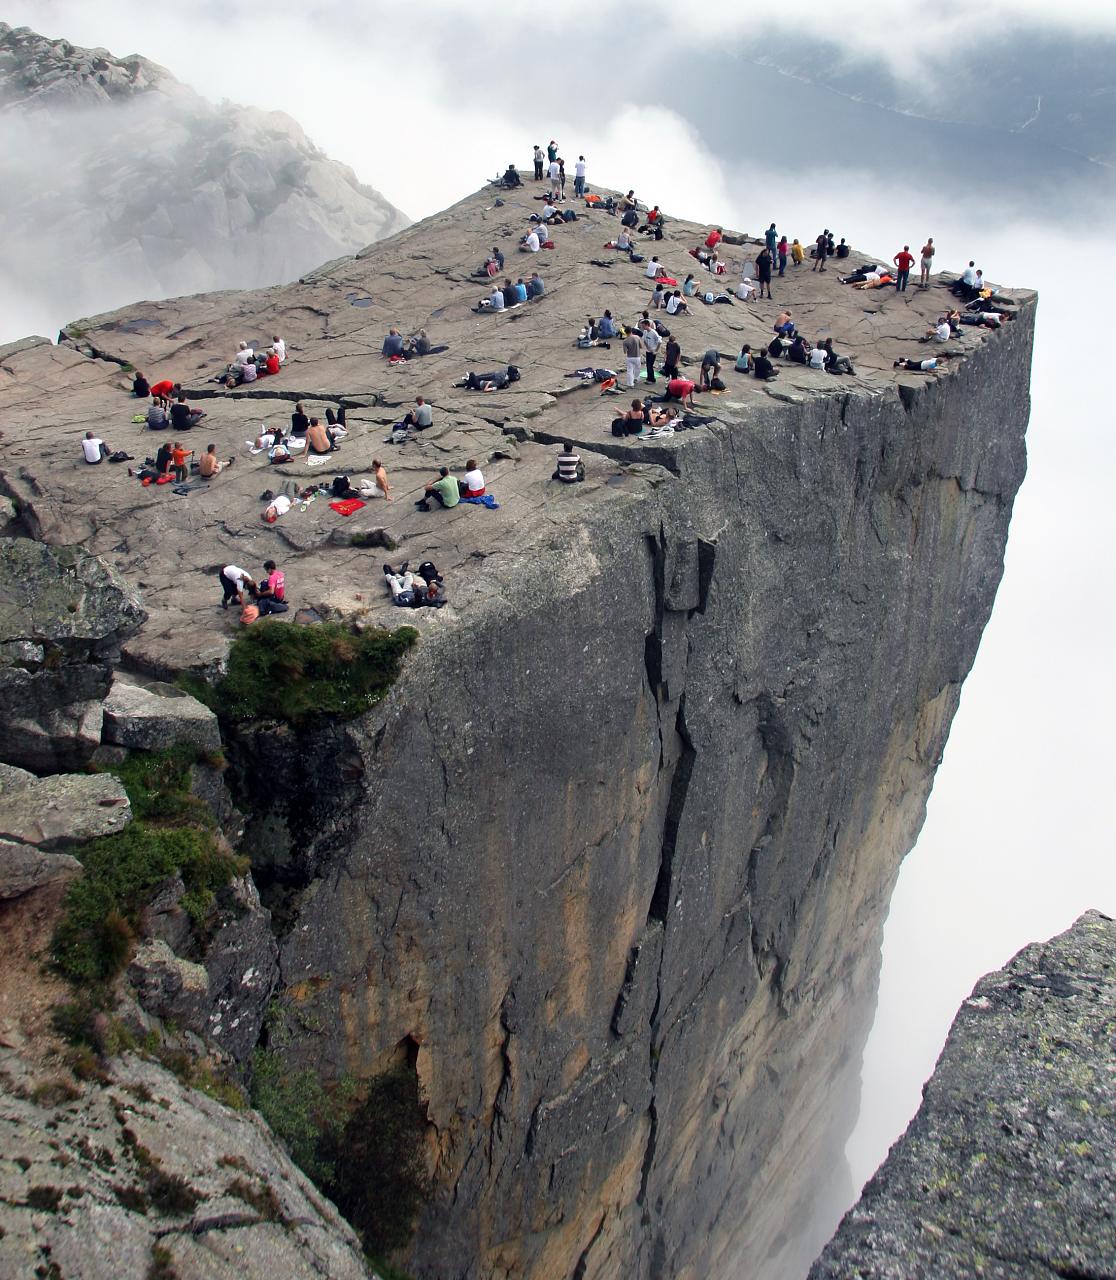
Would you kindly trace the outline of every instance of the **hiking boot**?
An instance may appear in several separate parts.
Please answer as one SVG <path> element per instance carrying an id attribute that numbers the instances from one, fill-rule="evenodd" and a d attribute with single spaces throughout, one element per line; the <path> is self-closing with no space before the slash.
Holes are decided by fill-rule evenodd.
<path id="1" fill-rule="evenodd" d="M 382 567 L 383 573 L 385 577 L 390 576 L 394 574 L 394 570 L 390 564 L 385 563 Z"/>

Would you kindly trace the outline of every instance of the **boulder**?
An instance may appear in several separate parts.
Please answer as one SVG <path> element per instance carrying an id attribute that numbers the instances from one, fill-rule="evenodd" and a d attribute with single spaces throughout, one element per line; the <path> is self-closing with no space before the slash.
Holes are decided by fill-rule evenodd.
<path id="1" fill-rule="evenodd" d="M 205 1025 L 210 983 L 204 966 L 179 958 L 163 939 L 148 939 L 138 947 L 128 968 L 128 976 L 143 1009 L 161 1018 L 173 1020 L 179 1027 L 200 1031 Z"/>
<path id="2" fill-rule="evenodd" d="M 85 841 L 121 831 L 131 819 L 130 803 L 122 784 L 112 775 L 71 775 L 63 774 L 29 781 L 0 789 L 0 838 L 46 850 L 55 850 L 75 842 Z"/>
<path id="3" fill-rule="evenodd" d="M 181 744 L 189 744 L 205 751 L 218 751 L 222 745 L 216 715 L 196 699 L 171 684 L 140 680 L 117 673 L 105 700 L 102 739 L 105 743 L 149 751 L 160 750 Z"/>
<path id="4" fill-rule="evenodd" d="M 42 771 L 84 768 L 101 740 L 101 702 L 107 692 L 122 640 L 136 631 L 147 616 L 133 590 L 107 564 L 77 547 L 51 546 L 25 539 L 0 540 L 0 704 L 5 708 L 7 725 L 0 747 L 0 760 Z"/>
<path id="5" fill-rule="evenodd" d="M 26 844 L 0 839 L 0 900 L 15 898 L 48 884 L 67 878 L 80 872 L 82 866 L 73 856 L 45 851 Z"/>
<path id="6" fill-rule="evenodd" d="M 203 962 L 208 976 L 210 1002 L 205 1034 L 242 1065 L 249 1059 L 257 1043 L 269 1002 L 278 978 L 278 948 L 271 926 L 271 914 L 261 904 L 255 884 L 250 877 L 235 882 L 231 888 L 232 903 L 206 950 Z"/>

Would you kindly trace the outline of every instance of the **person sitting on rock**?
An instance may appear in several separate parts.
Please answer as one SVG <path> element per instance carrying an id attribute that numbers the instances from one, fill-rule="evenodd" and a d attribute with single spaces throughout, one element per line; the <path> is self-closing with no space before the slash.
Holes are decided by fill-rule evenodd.
<path id="1" fill-rule="evenodd" d="M 832 338 L 827 338 L 823 344 L 826 355 L 826 369 L 833 374 L 844 374 L 855 375 L 855 370 L 849 357 L 843 356 L 835 352 Z"/>
<path id="2" fill-rule="evenodd" d="M 269 347 L 266 353 L 266 357 L 263 368 L 260 372 L 268 376 L 273 376 L 278 374 L 280 369 L 280 362 L 278 354 L 273 347 Z"/>
<path id="3" fill-rule="evenodd" d="M 736 296 L 741 300 L 747 302 L 751 300 L 756 294 L 756 288 L 750 276 L 744 276 L 736 287 Z"/>
<path id="4" fill-rule="evenodd" d="M 175 403 L 171 405 L 169 415 L 171 426 L 177 431 L 185 431 L 191 429 L 206 416 L 204 411 L 192 409 L 188 406 L 185 396 L 181 393 Z"/>
<path id="5" fill-rule="evenodd" d="M 507 189 L 512 189 L 522 185 L 522 181 L 514 164 L 509 164 L 500 181 L 499 185 Z"/>
<path id="6" fill-rule="evenodd" d="M 325 428 L 319 421 L 317 417 L 311 417 L 306 435 L 308 453 L 319 456 L 327 454 L 338 447 Z"/>
<path id="7" fill-rule="evenodd" d="M 81 442 L 81 446 L 85 462 L 89 464 L 98 464 L 112 452 L 102 439 L 94 435 L 93 431 L 87 431 Z"/>
<path id="8" fill-rule="evenodd" d="M 532 230 L 524 236 L 519 245 L 519 250 L 533 253 L 538 252 L 543 241 L 536 229 L 532 228 Z"/>
<path id="9" fill-rule="evenodd" d="M 492 292 L 488 299 L 482 301 L 480 309 L 484 310 L 501 311 L 505 310 L 505 301 L 503 292 L 501 288 L 498 284 L 494 284 Z"/>
<path id="10" fill-rule="evenodd" d="M 425 400 L 423 396 L 417 396 L 414 407 L 404 416 L 403 423 L 408 429 L 419 430 L 427 429 L 432 426 L 433 418 L 432 407 Z"/>
<path id="11" fill-rule="evenodd" d="M 466 465 L 466 469 L 460 485 L 462 497 L 471 498 L 485 496 L 486 488 L 484 476 L 475 459 L 468 459 Z"/>
<path id="12" fill-rule="evenodd" d="M 522 278 L 519 278 L 513 287 L 515 292 L 516 305 L 527 302 L 528 298 L 528 292 L 526 284 Z"/>
<path id="13" fill-rule="evenodd" d="M 365 479 L 360 482 L 362 497 L 381 497 L 390 502 L 394 501 L 391 491 L 391 487 L 385 467 L 379 458 L 373 458 L 373 476 L 371 481 Z"/>
<path id="14" fill-rule="evenodd" d="M 382 345 L 382 354 L 384 358 L 398 357 L 403 355 L 404 341 L 398 329 L 392 325 Z"/>
<path id="15" fill-rule="evenodd" d="M 628 252 L 632 252 L 634 247 L 627 228 L 622 228 L 615 242 L 614 247 L 619 251 Z"/>
<path id="16" fill-rule="evenodd" d="M 264 567 L 267 577 L 259 583 L 256 592 L 256 600 L 259 610 L 260 616 L 287 612 L 288 606 L 285 596 L 285 574 L 277 568 L 275 560 L 264 561 Z"/>
<path id="17" fill-rule="evenodd" d="M 681 289 L 682 296 L 687 298 L 695 295 L 697 291 L 698 285 L 692 272 L 688 273 L 683 282 Z"/>
<path id="18" fill-rule="evenodd" d="M 258 367 L 254 360 L 253 360 L 239 367 L 239 384 L 249 384 L 257 380 L 259 373 Z"/>
<path id="19" fill-rule="evenodd" d="M 735 370 L 746 374 L 751 372 L 752 360 L 750 344 L 744 343 L 734 365 Z"/>
<path id="20" fill-rule="evenodd" d="M 230 601 L 234 600 L 243 606 L 247 598 L 255 593 L 255 585 L 252 576 L 240 567 L 230 564 L 222 568 L 218 575 L 223 591 L 221 607 L 227 610 Z"/>
<path id="21" fill-rule="evenodd" d="M 614 338 L 618 336 L 617 329 L 610 310 L 606 309 L 597 324 L 597 336 L 602 339 Z"/>
<path id="22" fill-rule="evenodd" d="M 551 478 L 565 483 L 574 483 L 583 481 L 585 477 L 585 469 L 581 459 L 570 442 L 565 442 L 557 458 L 557 467 Z"/>
<path id="23" fill-rule="evenodd" d="M 768 381 L 775 379 L 778 375 L 779 371 L 773 364 L 768 354 L 762 351 L 753 357 L 753 374 L 757 379 Z"/>
<path id="24" fill-rule="evenodd" d="M 545 292 L 545 287 L 543 282 L 536 271 L 527 282 L 527 293 L 530 300 L 543 296 Z"/>
<path id="25" fill-rule="evenodd" d="M 406 359 L 425 356 L 430 353 L 431 343 L 424 329 L 420 329 L 417 333 L 409 337 L 403 354 Z"/>
<path id="26" fill-rule="evenodd" d="M 650 307 L 657 310 L 665 308 L 667 296 L 663 284 L 656 284 L 650 299 Z"/>
<path id="27" fill-rule="evenodd" d="M 168 442 L 164 442 L 157 452 L 154 465 L 154 468 L 158 476 L 163 476 L 168 475 L 173 464 L 172 445 Z"/>
<path id="28" fill-rule="evenodd" d="M 206 451 L 201 457 L 198 464 L 200 477 L 204 479 L 212 479 L 227 467 L 233 464 L 234 458 L 230 457 L 226 462 L 222 463 L 217 456 L 217 448 L 215 443 L 210 443 Z"/>
<path id="29" fill-rule="evenodd" d="M 146 399 L 150 394 L 150 386 L 146 378 L 142 372 L 136 371 L 133 378 L 132 391 L 133 396 L 138 399 Z"/>
<path id="30" fill-rule="evenodd" d="M 795 337 L 796 327 L 791 315 L 790 310 L 784 310 L 777 317 L 772 328 L 775 333 L 788 338 Z"/>
<path id="31" fill-rule="evenodd" d="M 443 466 L 439 470 L 438 477 L 425 485 L 424 496 L 414 504 L 421 511 L 431 511 L 430 498 L 436 500 L 442 508 L 449 509 L 458 505 L 461 496 L 459 482 L 452 476 L 447 468 Z"/>
<path id="32" fill-rule="evenodd" d="M 927 329 L 924 340 L 934 340 L 940 342 L 949 341 L 953 334 L 950 322 L 947 316 L 939 316 L 935 325 Z"/>
<path id="33" fill-rule="evenodd" d="M 681 291 L 676 289 L 670 295 L 666 300 L 665 309 L 668 315 L 674 316 L 691 314 L 689 306 L 684 297 Z"/>
<path id="34" fill-rule="evenodd" d="M 493 246 L 491 253 L 477 274 L 483 276 L 494 277 L 504 270 L 504 254 L 498 247 Z"/>
<path id="35" fill-rule="evenodd" d="M 233 360 L 234 364 L 242 368 L 254 362 L 255 357 L 253 348 L 245 341 L 238 342 L 238 348 Z"/>
<path id="36" fill-rule="evenodd" d="M 149 430 L 158 431 L 165 430 L 168 425 L 168 417 L 161 398 L 155 397 L 146 412 L 146 425 Z"/>
<path id="37" fill-rule="evenodd" d="M 645 407 L 642 400 L 637 398 L 632 400 L 630 408 L 613 425 L 613 433 L 624 435 L 637 435 L 642 433 L 647 421 L 648 411 Z M 617 422 L 620 426 L 617 431 Z"/>
<path id="38" fill-rule="evenodd" d="M 309 426 L 309 418 L 306 414 L 303 402 L 297 402 L 294 411 L 291 416 L 291 434 L 297 436 L 305 436 L 307 430 Z"/>
<path id="39" fill-rule="evenodd" d="M 786 358 L 792 362 L 798 363 L 803 365 L 807 364 L 810 351 L 810 345 L 803 335 L 796 333 L 786 353 Z"/>

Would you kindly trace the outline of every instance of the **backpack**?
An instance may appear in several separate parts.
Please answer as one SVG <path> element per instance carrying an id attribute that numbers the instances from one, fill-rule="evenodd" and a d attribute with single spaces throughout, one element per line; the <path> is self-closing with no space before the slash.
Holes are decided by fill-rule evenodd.
<path id="1" fill-rule="evenodd" d="M 612 420 L 611 429 L 613 436 L 622 437 L 626 434 L 626 422 L 622 417 Z"/>
<path id="2" fill-rule="evenodd" d="M 703 300 L 706 304 L 713 305 L 715 298 L 713 292 L 707 292 L 704 295 Z"/>
<path id="3" fill-rule="evenodd" d="M 778 338 L 774 338 L 767 349 L 769 355 L 776 356 L 780 356 L 782 353 L 782 346 L 781 342 Z"/>
<path id="4" fill-rule="evenodd" d="M 344 498 L 350 489 L 350 483 L 348 475 L 339 475 L 334 478 L 331 487 L 331 493 L 334 498 Z"/>
<path id="5" fill-rule="evenodd" d="M 629 228 L 633 228 L 637 226 L 639 221 L 638 215 L 634 209 L 628 209 L 621 218 L 621 225 Z"/>
<path id="6" fill-rule="evenodd" d="M 431 561 L 428 560 L 421 563 L 418 568 L 418 575 L 429 584 L 431 581 L 442 581 L 442 575 Z"/>
<path id="7" fill-rule="evenodd" d="M 726 390 L 726 385 L 720 377 L 713 377 L 710 381 L 710 389 L 714 391 L 722 391 Z"/>
<path id="8" fill-rule="evenodd" d="M 507 368 L 507 378 L 509 383 L 519 381 L 521 377 L 521 373 L 518 367 L 510 364 Z"/>

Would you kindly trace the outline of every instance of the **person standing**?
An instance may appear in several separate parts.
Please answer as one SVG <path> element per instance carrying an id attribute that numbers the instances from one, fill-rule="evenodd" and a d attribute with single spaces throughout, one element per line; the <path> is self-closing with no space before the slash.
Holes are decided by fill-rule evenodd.
<path id="1" fill-rule="evenodd" d="M 575 166 L 574 189 L 575 197 L 582 197 L 585 193 L 585 185 L 587 164 L 583 155 L 579 155 Z"/>
<path id="2" fill-rule="evenodd" d="M 758 255 L 756 261 L 756 268 L 759 285 L 759 295 L 761 299 L 764 295 L 764 289 L 766 288 L 768 299 L 772 297 L 771 290 L 772 268 L 773 264 L 771 252 L 765 246 Z"/>
<path id="3" fill-rule="evenodd" d="M 184 449 L 179 442 L 175 441 L 172 446 L 171 455 L 175 473 L 175 481 L 180 484 L 184 483 L 188 477 L 187 459 L 193 456 L 193 451 Z"/>
<path id="4" fill-rule="evenodd" d="M 778 266 L 778 276 L 783 277 L 785 273 L 789 249 L 787 237 L 784 234 L 779 241 L 777 246 Z"/>
<path id="5" fill-rule="evenodd" d="M 535 144 L 533 152 L 534 177 L 536 181 L 541 181 L 543 178 L 544 153 L 537 143 Z"/>
<path id="6" fill-rule="evenodd" d="M 772 257 L 773 263 L 777 253 L 778 234 L 777 236 L 776 225 L 773 221 L 765 233 L 765 246 Z"/>
<path id="7" fill-rule="evenodd" d="M 828 234 L 828 230 L 824 230 L 817 238 L 815 244 L 815 261 L 812 270 L 825 272 L 826 268 L 825 264 L 827 252 Z"/>
<path id="8" fill-rule="evenodd" d="M 679 365 L 681 357 L 681 347 L 673 334 L 667 341 L 664 353 L 663 375 L 669 380 L 679 377 Z"/>
<path id="9" fill-rule="evenodd" d="M 555 157 L 549 162 L 548 175 L 549 181 L 552 194 L 557 193 L 561 168 L 559 160 Z"/>
<path id="10" fill-rule="evenodd" d="M 904 245 L 902 250 L 894 256 L 893 261 L 897 268 L 895 284 L 895 291 L 906 291 L 908 283 L 910 270 L 915 260 L 910 251 L 909 245 Z"/>
<path id="11" fill-rule="evenodd" d="M 560 196 L 563 202 L 566 198 L 565 194 L 566 174 L 564 160 L 560 157 L 558 161 L 559 170 L 558 175 L 558 183 Z"/>
<path id="12" fill-rule="evenodd" d="M 549 162 L 553 162 L 557 159 L 558 153 L 558 145 L 555 140 L 551 139 L 548 145 L 547 152 L 547 158 Z"/>
<path id="13" fill-rule="evenodd" d="M 921 250 L 920 271 L 920 287 L 924 289 L 929 288 L 929 277 L 932 266 L 935 250 L 933 238 L 929 237 Z"/>
<path id="14" fill-rule="evenodd" d="M 622 344 L 625 356 L 627 385 L 630 389 L 635 387 L 640 368 L 642 346 L 640 338 L 627 326 Z"/>
<path id="15" fill-rule="evenodd" d="M 641 335 L 647 372 L 647 383 L 652 384 L 656 383 L 655 372 L 655 361 L 662 339 L 650 320 L 643 320 L 642 325 L 642 331 Z"/>

